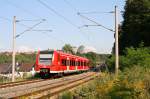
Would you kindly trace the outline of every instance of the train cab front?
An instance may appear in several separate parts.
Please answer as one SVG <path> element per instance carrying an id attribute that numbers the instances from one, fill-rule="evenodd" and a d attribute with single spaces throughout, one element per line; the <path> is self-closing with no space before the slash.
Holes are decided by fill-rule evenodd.
<path id="1" fill-rule="evenodd" d="M 39 72 L 41 77 L 43 78 L 47 78 L 50 77 L 50 67 L 52 66 L 53 52 L 54 51 L 40 51 L 37 59 L 38 59 L 37 65 L 39 65 L 37 67 L 39 68 L 37 68 Z"/>

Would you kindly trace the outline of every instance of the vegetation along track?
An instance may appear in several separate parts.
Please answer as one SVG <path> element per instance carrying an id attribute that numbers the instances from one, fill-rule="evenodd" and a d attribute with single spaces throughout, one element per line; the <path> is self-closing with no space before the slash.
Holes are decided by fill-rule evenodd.
<path id="1" fill-rule="evenodd" d="M 86 73 L 80 74 L 79 75 L 75 75 L 67 77 L 65 77 L 57 79 L 46 80 L 41 82 L 31 83 L 26 84 L 22 85 L 14 86 L 15 87 L 1 88 L 4 90 L 0 90 L 0 97 L 11 98 L 18 97 L 16 98 L 21 97 L 34 97 L 35 93 L 37 98 L 42 97 L 46 95 L 51 94 L 51 95 L 54 94 L 53 95 L 59 92 L 60 92 L 60 88 L 62 92 L 62 88 L 64 91 L 65 87 L 66 86 L 67 86 L 76 82 L 79 82 L 83 80 L 85 83 L 86 79 L 88 82 L 88 80 L 93 78 L 93 75 L 96 73 L 90 72 Z M 50 93 L 46 92 L 50 90 L 54 90 L 52 92 L 54 93 Z M 47 93 L 48 93 L 49 94 L 45 94 Z M 79 86 L 79 83 L 78 84 Z"/>

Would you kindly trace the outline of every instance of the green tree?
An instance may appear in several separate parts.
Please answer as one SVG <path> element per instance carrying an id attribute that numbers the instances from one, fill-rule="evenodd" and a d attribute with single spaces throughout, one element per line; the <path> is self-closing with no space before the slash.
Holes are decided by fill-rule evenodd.
<path id="1" fill-rule="evenodd" d="M 82 54 L 84 50 L 85 47 L 82 45 L 78 47 L 77 52 L 78 54 Z"/>
<path id="2" fill-rule="evenodd" d="M 96 53 L 92 52 L 89 52 L 83 55 L 90 60 L 90 66 L 95 67 L 96 66 L 97 58 L 98 55 Z"/>
<path id="3" fill-rule="evenodd" d="M 74 54 L 76 53 L 73 51 L 73 47 L 69 44 L 65 44 L 62 48 L 63 51 L 67 53 Z"/>
<path id="4" fill-rule="evenodd" d="M 149 29 L 150 25 L 150 0 L 126 0 L 125 11 L 123 15 L 124 20 L 122 26 L 121 31 L 122 29 L 119 40 L 120 53 L 122 54 L 124 49 L 127 47 L 131 47 L 131 46 L 135 48 L 137 48 L 139 45 L 139 43 L 144 42 L 144 45 L 145 47 L 150 46 L 150 39 L 149 41 L 150 33 L 150 27 Z"/>

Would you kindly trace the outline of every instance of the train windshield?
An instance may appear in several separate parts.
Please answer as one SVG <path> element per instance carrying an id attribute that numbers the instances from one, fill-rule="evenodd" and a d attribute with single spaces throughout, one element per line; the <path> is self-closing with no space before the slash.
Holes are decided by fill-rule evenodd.
<path id="1" fill-rule="evenodd" d="M 39 57 L 39 62 L 40 64 L 49 65 L 52 63 L 53 53 L 53 51 L 41 51 Z"/>

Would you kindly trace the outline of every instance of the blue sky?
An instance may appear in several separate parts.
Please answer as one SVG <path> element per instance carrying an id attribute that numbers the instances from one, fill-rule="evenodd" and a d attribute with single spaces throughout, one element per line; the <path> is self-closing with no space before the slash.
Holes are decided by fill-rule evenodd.
<path id="1" fill-rule="evenodd" d="M 30 31 L 26 32 L 16 39 L 16 47 L 18 48 L 22 46 L 33 49 L 37 50 L 38 48 L 41 49 L 61 49 L 64 44 L 68 43 L 72 45 L 77 47 L 81 45 L 93 47 L 100 53 L 110 53 L 114 42 L 114 33 L 97 26 L 85 27 L 81 27 L 84 25 L 94 25 L 93 23 L 77 15 L 77 12 L 107 12 L 112 11 L 114 10 L 114 6 L 117 5 L 120 11 L 124 10 L 124 8 L 125 0 L 40 0 L 43 2 L 51 8 L 55 10 L 57 14 L 53 12 L 49 9 L 36 0 L 0 0 L 0 13 L 1 11 L 0 18 L 0 51 L 7 50 L 11 50 L 12 46 L 12 31 L 13 23 L 12 25 L 13 17 L 14 16 L 16 16 L 18 21 L 16 27 L 16 34 L 22 33 L 24 30 L 29 29 L 26 27 L 31 27 L 36 24 L 40 22 L 41 19 L 46 19 L 46 21 L 45 21 L 34 28 L 34 30 L 52 30 L 52 32 L 43 32 L 45 33 L 38 31 Z M 112 29 L 114 29 L 114 15 L 109 13 L 95 13 L 91 14 L 82 14 L 85 16 L 92 19 L 100 24 L 101 24 Z M 121 14 L 119 17 L 119 21 L 123 20 Z M 65 18 L 66 20 L 63 19 Z M 22 26 L 25 25 L 27 26 Z"/>

